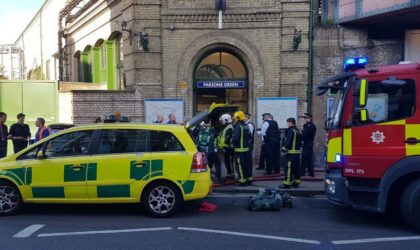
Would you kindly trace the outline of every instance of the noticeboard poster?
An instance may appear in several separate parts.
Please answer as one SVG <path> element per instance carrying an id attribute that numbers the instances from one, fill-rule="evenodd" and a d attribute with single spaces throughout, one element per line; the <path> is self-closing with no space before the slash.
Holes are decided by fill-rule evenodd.
<path id="1" fill-rule="evenodd" d="M 184 103 L 183 99 L 176 99 L 154 98 L 149 99 L 145 99 L 145 123 L 153 123 L 156 119 L 156 115 L 163 115 L 164 119 L 163 123 L 167 123 L 169 119 L 168 118 L 169 114 L 173 114 L 176 116 L 176 120 L 179 124 L 183 123 L 184 117 Z"/>
<path id="2" fill-rule="evenodd" d="M 297 119 L 297 101 L 298 101 L 297 97 L 264 97 L 262 98 L 257 98 L 257 114 L 256 118 L 258 122 L 258 128 L 261 128 L 263 121 L 261 118 L 263 113 L 269 113 L 273 115 L 273 119 L 278 122 L 279 128 L 287 128 L 287 124 L 286 120 L 291 117 Z"/>

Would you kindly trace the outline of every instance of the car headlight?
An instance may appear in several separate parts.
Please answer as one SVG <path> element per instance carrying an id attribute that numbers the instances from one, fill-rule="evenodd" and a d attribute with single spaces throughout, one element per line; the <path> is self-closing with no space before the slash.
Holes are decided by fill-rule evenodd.
<path id="1" fill-rule="evenodd" d="M 326 189 L 329 193 L 334 194 L 335 194 L 336 190 L 335 182 L 333 180 L 327 179 L 325 181 L 326 185 Z"/>

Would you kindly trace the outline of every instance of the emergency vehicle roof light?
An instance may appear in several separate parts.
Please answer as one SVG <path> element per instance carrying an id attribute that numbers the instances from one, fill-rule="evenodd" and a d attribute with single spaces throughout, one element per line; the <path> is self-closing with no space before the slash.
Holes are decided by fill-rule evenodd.
<path id="1" fill-rule="evenodd" d="M 356 58 L 350 58 L 346 59 L 344 65 L 344 69 L 345 71 L 350 69 L 359 68 L 364 68 L 368 61 L 367 57 L 358 57 Z"/>

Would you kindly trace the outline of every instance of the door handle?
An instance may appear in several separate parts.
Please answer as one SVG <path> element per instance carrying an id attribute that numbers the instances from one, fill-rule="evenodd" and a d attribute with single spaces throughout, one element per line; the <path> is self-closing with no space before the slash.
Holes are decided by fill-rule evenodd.
<path id="1" fill-rule="evenodd" d="M 146 163 L 142 161 L 138 161 L 137 163 L 136 161 L 136 167 L 140 168 L 141 167 L 145 166 L 146 164 Z"/>
<path id="2" fill-rule="evenodd" d="M 82 170 L 83 166 L 79 165 L 76 165 L 72 166 L 72 168 L 73 171 L 78 171 Z"/>
<path id="3" fill-rule="evenodd" d="M 405 144 L 406 143 L 410 145 L 412 145 L 420 143 L 420 140 L 416 138 L 412 137 L 408 138 L 405 140 Z"/>

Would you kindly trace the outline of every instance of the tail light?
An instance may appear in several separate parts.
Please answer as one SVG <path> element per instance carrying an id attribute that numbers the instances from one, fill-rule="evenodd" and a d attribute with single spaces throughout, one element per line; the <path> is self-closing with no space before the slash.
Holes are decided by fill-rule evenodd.
<path id="1" fill-rule="evenodd" d="M 191 172 L 194 173 L 206 172 L 207 170 L 207 162 L 206 158 L 205 153 L 202 152 L 198 152 L 194 154 L 191 168 Z"/>

